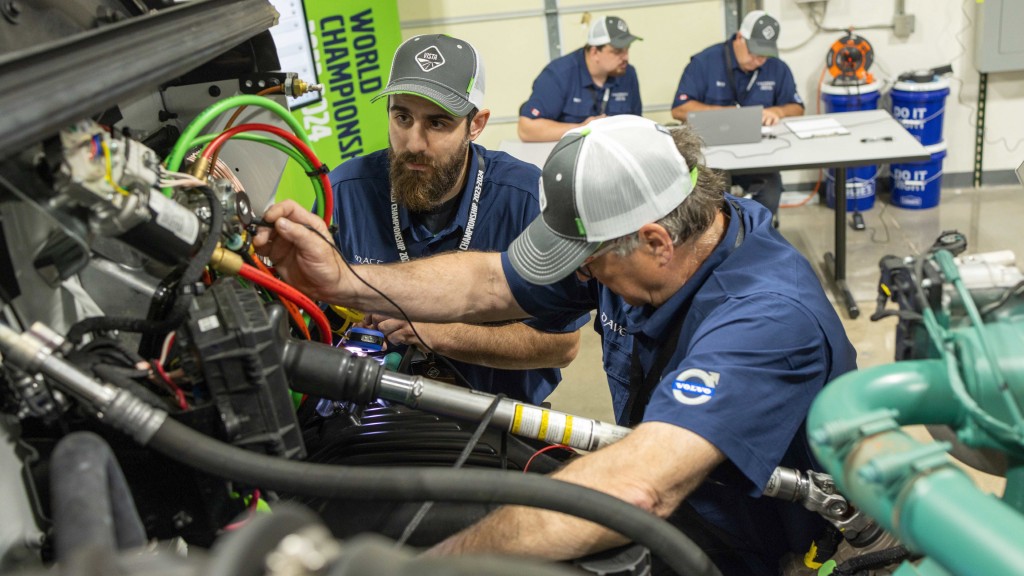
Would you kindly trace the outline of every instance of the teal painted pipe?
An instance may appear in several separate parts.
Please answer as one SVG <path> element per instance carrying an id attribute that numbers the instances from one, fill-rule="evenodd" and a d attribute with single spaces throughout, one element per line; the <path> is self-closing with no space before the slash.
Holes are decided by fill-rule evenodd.
<path id="1" fill-rule="evenodd" d="M 947 424 L 956 428 L 965 423 L 966 413 L 950 389 L 945 360 L 918 360 L 871 368 L 847 374 L 826 386 L 812 405 L 808 418 L 808 432 L 815 455 L 834 479 L 842 494 L 911 548 L 924 553 L 955 574 L 1007 574 L 1024 572 L 1024 549 L 1017 540 L 1024 531 L 1024 519 L 1000 500 L 981 492 L 964 473 L 950 462 L 938 444 L 921 444 L 900 430 L 899 425 L 922 424 Z"/>

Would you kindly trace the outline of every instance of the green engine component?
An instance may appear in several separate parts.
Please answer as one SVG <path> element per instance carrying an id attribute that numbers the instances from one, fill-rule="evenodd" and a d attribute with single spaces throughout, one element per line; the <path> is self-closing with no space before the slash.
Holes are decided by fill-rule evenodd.
<path id="1" fill-rule="evenodd" d="M 1009 287 L 968 290 L 952 255 L 943 249 L 917 259 L 883 259 L 878 312 L 872 318 L 899 315 L 897 363 L 853 372 L 829 384 L 813 403 L 808 419 L 808 432 L 815 455 L 831 475 L 840 491 L 859 509 L 875 519 L 908 548 L 927 556 L 921 564 L 901 566 L 896 574 L 940 575 L 1024 573 L 1024 438 L 1024 419 L 1021 408 L 1024 388 L 1024 281 Z M 1002 500 L 981 491 L 963 470 L 950 461 L 947 443 L 921 443 L 900 429 L 901 425 L 947 425 L 964 446 L 996 450 L 1005 455 L 1007 484 Z M 883 309 L 890 299 L 900 307 L 897 311 Z"/>

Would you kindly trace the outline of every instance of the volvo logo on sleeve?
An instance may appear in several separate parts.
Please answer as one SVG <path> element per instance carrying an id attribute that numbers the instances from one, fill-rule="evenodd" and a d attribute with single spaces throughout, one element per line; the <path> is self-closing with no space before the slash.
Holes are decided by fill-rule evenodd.
<path id="1" fill-rule="evenodd" d="M 715 394 L 716 389 L 720 374 L 716 372 L 710 372 L 698 369 L 688 369 L 681 372 L 676 378 L 673 384 L 673 396 L 678 402 L 688 405 L 699 405 L 709 402 Z"/>
<path id="2" fill-rule="evenodd" d="M 429 72 L 441 66 L 446 62 L 443 56 L 435 46 L 430 46 L 417 54 L 415 58 L 417 63 L 424 72 Z"/>

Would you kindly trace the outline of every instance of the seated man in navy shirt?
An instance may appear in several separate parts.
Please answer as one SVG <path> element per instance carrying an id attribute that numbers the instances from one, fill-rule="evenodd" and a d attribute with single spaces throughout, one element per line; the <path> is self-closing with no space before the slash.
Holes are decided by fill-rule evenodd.
<path id="1" fill-rule="evenodd" d="M 762 121 L 765 126 L 777 124 L 782 117 L 804 115 L 804 106 L 790 69 L 778 56 L 777 40 L 780 34 L 780 26 L 777 20 L 763 11 L 755 10 L 746 15 L 738 32 L 724 43 L 714 45 L 693 56 L 684 70 L 674 100 L 674 106 L 671 111 L 672 117 L 685 123 L 689 112 L 708 109 L 760 105 L 764 107 Z M 742 187 L 746 193 L 765 206 L 777 217 L 782 189 L 781 175 L 777 172 L 732 177 L 733 183 Z"/>
<path id="2" fill-rule="evenodd" d="M 345 255 L 354 263 L 377 264 L 413 259 L 452 250 L 500 251 L 510 243 L 539 213 L 539 169 L 501 152 L 489 151 L 473 143 L 485 127 L 491 111 L 483 108 L 484 70 L 478 53 L 470 43 L 444 35 L 424 35 L 409 39 L 396 50 L 388 86 L 374 99 L 388 97 L 390 148 L 345 162 L 329 174 L 335 200 L 336 243 Z M 449 359 L 474 389 L 540 404 L 560 381 L 560 370 L 574 358 L 579 346 L 579 329 L 590 317 L 577 315 L 567 322 L 515 322 L 499 326 L 415 323 L 415 331 L 430 348 Z M 375 327 L 385 333 L 392 344 L 415 345 L 421 344 L 405 320 L 376 318 Z"/>
<path id="3" fill-rule="evenodd" d="M 722 178 L 700 164 L 700 141 L 685 127 L 672 134 L 654 122 L 632 115 L 602 119 L 567 133 L 553 149 L 543 169 L 541 215 L 501 254 L 460 252 L 395 266 L 362 266 L 355 269 L 417 318 L 494 320 L 590 310 L 611 311 L 633 343 L 619 361 L 628 365 L 629 378 L 625 401 L 618 409 L 620 420 L 636 428 L 619 442 L 572 460 L 553 477 L 606 492 L 669 519 L 697 541 L 724 575 L 777 575 L 781 560 L 796 552 L 801 558 L 826 523 L 799 504 L 761 496 L 772 473 L 778 465 L 803 470 L 815 467 L 803 425 L 813 398 L 828 381 L 855 368 L 856 354 L 811 265 L 771 225 L 771 213 L 758 203 L 724 194 Z M 261 228 L 253 243 L 295 285 L 318 299 L 386 312 L 393 306 L 360 284 L 309 226 L 323 233 L 325 224 L 292 201 L 272 206 L 265 216 L 275 229 Z M 540 509 L 506 506 L 438 545 L 433 553 L 491 552 L 559 559 L 573 558 L 623 543 L 623 537 L 588 521 Z"/>
<path id="4" fill-rule="evenodd" d="M 641 38 L 631 34 L 625 21 L 615 16 L 597 18 L 590 28 L 587 45 L 571 53 L 551 61 L 534 81 L 531 96 L 521 107 L 517 133 L 522 141 L 556 141 L 569 129 L 587 124 L 594 119 L 619 114 L 641 115 L 642 105 L 636 71 L 628 62 L 630 45 Z"/>

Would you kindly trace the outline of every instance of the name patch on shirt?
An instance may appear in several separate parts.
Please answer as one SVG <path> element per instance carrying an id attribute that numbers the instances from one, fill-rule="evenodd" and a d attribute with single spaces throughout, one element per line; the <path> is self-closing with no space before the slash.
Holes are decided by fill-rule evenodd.
<path id="1" fill-rule="evenodd" d="M 617 102 L 624 102 L 628 99 L 629 95 L 628 90 L 623 92 L 615 92 L 611 93 L 612 99 Z"/>
<path id="2" fill-rule="evenodd" d="M 757 82 L 758 89 L 764 91 L 774 91 L 776 82 L 773 80 L 763 80 Z"/>
<path id="3" fill-rule="evenodd" d="M 673 396 L 679 402 L 686 405 L 694 406 L 704 404 L 712 400 L 715 394 L 720 374 L 699 369 L 688 369 L 681 372 L 676 378 L 673 384 Z"/>
<path id="4" fill-rule="evenodd" d="M 600 316 L 601 324 L 607 335 L 615 334 L 621 337 L 625 337 L 627 335 L 625 326 L 608 317 L 608 316 L 605 312 L 601 312 Z"/>
<path id="5" fill-rule="evenodd" d="M 353 254 L 353 258 L 357 264 L 382 264 L 384 261 L 381 259 L 377 259 L 357 254 Z"/>

